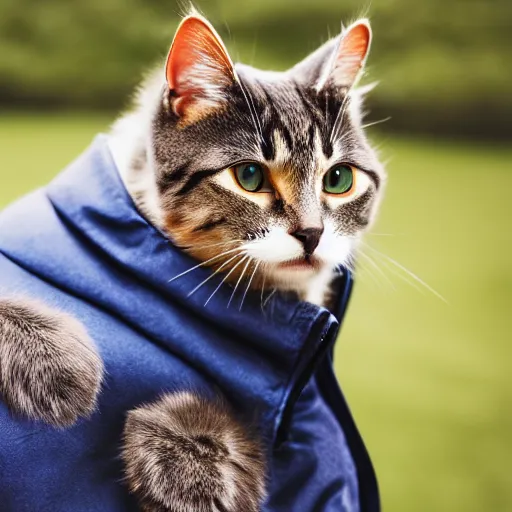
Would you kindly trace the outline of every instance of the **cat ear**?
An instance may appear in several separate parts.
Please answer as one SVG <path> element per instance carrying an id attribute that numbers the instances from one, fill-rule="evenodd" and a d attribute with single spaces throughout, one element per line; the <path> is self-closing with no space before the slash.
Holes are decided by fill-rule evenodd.
<path id="1" fill-rule="evenodd" d="M 233 64 L 222 41 L 210 23 L 206 19 L 196 14 L 185 17 L 178 28 L 169 52 L 166 65 L 166 78 L 170 93 L 170 101 L 174 113 L 188 122 L 193 122 L 208 113 L 223 106 L 227 100 L 225 90 L 236 81 L 236 76 Z"/>
<path id="2" fill-rule="evenodd" d="M 372 36 L 370 25 L 367 19 L 363 19 L 356 22 L 344 30 L 340 37 L 338 46 L 332 54 L 327 66 L 325 66 L 316 85 L 318 92 L 327 86 L 332 86 L 338 88 L 350 89 L 356 82 L 360 75 L 364 67 L 369 50 Z"/>
<path id="3" fill-rule="evenodd" d="M 340 39 L 339 37 L 329 40 L 300 62 L 293 67 L 290 71 L 293 75 L 296 81 L 305 86 L 317 85 L 321 76 L 332 61 L 334 53 L 338 47 Z"/>

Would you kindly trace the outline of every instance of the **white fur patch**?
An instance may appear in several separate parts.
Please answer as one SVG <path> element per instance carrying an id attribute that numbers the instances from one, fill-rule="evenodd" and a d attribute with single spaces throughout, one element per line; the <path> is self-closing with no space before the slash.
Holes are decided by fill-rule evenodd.
<path id="1" fill-rule="evenodd" d="M 123 183 L 132 197 L 143 196 L 147 214 L 152 221 L 160 225 L 162 214 L 159 202 L 158 193 L 152 164 L 153 160 L 151 137 L 151 123 L 159 104 L 164 83 L 159 72 L 148 76 L 137 95 L 137 109 L 119 118 L 113 125 L 108 138 L 108 146 Z M 143 150 L 147 151 L 147 162 L 143 169 L 134 170 L 133 165 L 134 160 Z"/>
<path id="2" fill-rule="evenodd" d="M 241 247 L 248 255 L 264 263 L 280 263 L 302 257 L 304 253 L 303 246 L 297 239 L 290 235 L 284 227 L 280 226 L 271 227 L 267 235 L 256 240 L 247 242 Z"/>
<path id="3" fill-rule="evenodd" d="M 228 102 L 225 93 L 225 89 L 229 82 L 225 76 L 225 71 L 214 59 L 209 59 L 206 55 L 202 55 L 202 61 L 198 61 L 183 74 L 179 78 L 178 84 L 181 88 L 190 90 L 201 91 L 201 98 L 202 104 L 206 107 L 210 106 L 214 108 L 223 103 Z"/>
<path id="4" fill-rule="evenodd" d="M 324 222 L 324 231 L 314 255 L 332 267 L 345 264 L 347 263 L 354 246 L 354 238 L 342 235 L 336 232 L 335 227 L 332 221 L 326 219 Z"/>
<path id="5" fill-rule="evenodd" d="M 325 266 L 318 274 L 309 280 L 308 285 L 303 295 L 303 299 L 313 304 L 320 306 L 324 305 L 330 282 L 331 283 L 334 276 L 334 269 Z"/>
<path id="6" fill-rule="evenodd" d="M 304 254 L 303 245 L 282 226 L 273 226 L 265 236 L 245 243 L 240 247 L 248 256 L 263 264 L 263 271 L 271 275 L 273 279 L 279 283 L 281 288 L 298 292 L 302 299 L 318 305 L 322 305 L 334 272 L 337 267 L 347 263 L 355 245 L 355 239 L 337 233 L 334 224 L 327 219 L 324 224 L 324 232 L 313 255 L 321 261 L 322 265 L 321 270 L 310 270 L 287 268 L 279 268 L 280 263 L 302 258 Z"/>
<path id="7" fill-rule="evenodd" d="M 274 164 L 278 166 L 285 164 L 290 161 L 290 152 L 288 146 L 286 142 L 283 138 L 280 132 L 277 129 L 273 131 L 273 137 L 275 153 L 275 157 Z"/>

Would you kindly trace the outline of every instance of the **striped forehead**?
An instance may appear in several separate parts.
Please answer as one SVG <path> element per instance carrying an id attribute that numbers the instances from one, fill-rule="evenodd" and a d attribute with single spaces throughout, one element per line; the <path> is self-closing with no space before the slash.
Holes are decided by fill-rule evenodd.
<path id="1" fill-rule="evenodd" d="M 296 207 L 307 207 L 318 192 L 319 175 L 323 174 L 328 165 L 328 160 L 324 154 L 318 127 L 314 127 L 303 131 L 302 135 L 302 144 L 291 143 L 282 133 L 279 129 L 274 129 L 272 136 L 273 153 L 274 158 L 267 163 L 273 185 L 285 203 Z"/>
<path id="2" fill-rule="evenodd" d="M 283 170 L 288 170 L 300 175 L 314 171 L 332 156 L 333 149 L 327 134 L 328 119 L 324 109 L 297 86 L 292 87 L 288 86 L 288 90 L 284 91 L 278 89 L 277 94 L 263 88 L 263 97 L 260 105 L 262 135 L 260 143 L 262 156 L 273 167 Z"/>
<path id="3" fill-rule="evenodd" d="M 250 101 L 246 102 L 252 106 L 253 127 L 257 128 L 252 141 L 254 150 L 278 180 L 291 182 L 291 187 L 295 196 L 313 183 L 314 178 L 323 174 L 333 165 L 344 160 L 367 169 L 374 169 L 379 175 L 381 168 L 360 127 L 359 111 L 360 103 L 354 94 L 331 89 L 319 92 L 314 88 L 299 82 L 292 75 L 285 73 L 269 73 L 242 66 L 239 70 L 239 76 Z"/>
<path id="4" fill-rule="evenodd" d="M 277 128 L 273 130 L 271 138 L 272 152 L 272 159 L 268 160 L 269 166 L 277 171 L 290 172 L 296 175 L 304 175 L 312 173 L 323 168 L 328 159 L 324 152 L 320 132 L 318 128 L 312 124 L 305 126 L 302 133 L 295 133 L 291 138 L 286 136 L 283 131 Z M 268 141 L 263 141 L 262 146 L 266 145 Z"/>

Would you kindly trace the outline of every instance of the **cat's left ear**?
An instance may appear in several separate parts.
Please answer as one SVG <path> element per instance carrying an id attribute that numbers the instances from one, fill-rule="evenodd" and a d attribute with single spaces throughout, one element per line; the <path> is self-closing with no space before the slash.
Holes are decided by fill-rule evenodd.
<path id="1" fill-rule="evenodd" d="M 344 30 L 339 39 L 339 44 L 323 67 L 316 83 L 315 88 L 319 91 L 327 87 L 341 88 L 347 90 L 351 88 L 361 76 L 369 51 L 371 42 L 372 34 L 368 19 L 362 19 L 354 23 Z"/>
<path id="2" fill-rule="evenodd" d="M 236 81 L 236 75 L 233 64 L 222 41 L 210 23 L 204 18 L 197 14 L 185 17 L 178 28 L 169 52 L 166 65 L 166 78 L 170 93 L 170 105 L 176 115 L 187 123 L 196 121 L 214 110 L 223 107 L 227 101 L 225 90 Z"/>

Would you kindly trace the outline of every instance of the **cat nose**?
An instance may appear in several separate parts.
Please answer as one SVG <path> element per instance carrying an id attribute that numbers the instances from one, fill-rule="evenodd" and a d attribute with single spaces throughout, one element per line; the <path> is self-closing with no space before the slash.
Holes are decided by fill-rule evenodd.
<path id="1" fill-rule="evenodd" d="M 323 234 L 324 229 L 323 227 L 319 228 L 306 228 L 300 229 L 290 233 L 294 237 L 300 241 L 303 244 L 306 256 L 311 256 L 314 252 L 318 245 L 322 234 Z"/>

